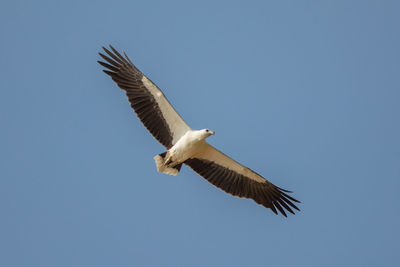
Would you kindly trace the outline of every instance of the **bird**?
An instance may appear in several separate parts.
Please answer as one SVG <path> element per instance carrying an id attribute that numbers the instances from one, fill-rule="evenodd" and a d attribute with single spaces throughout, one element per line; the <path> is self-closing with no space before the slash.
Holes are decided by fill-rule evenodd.
<path id="1" fill-rule="evenodd" d="M 104 53 L 98 53 L 104 61 L 97 61 L 103 68 L 104 73 L 110 76 L 117 86 L 124 90 L 133 109 L 146 129 L 168 150 L 154 157 L 157 171 L 163 173 L 176 176 L 179 172 L 183 163 L 189 167 L 213 185 L 234 196 L 252 199 L 258 204 L 270 209 L 276 214 L 280 213 L 287 218 L 286 211 L 295 214 L 294 210 L 301 211 L 295 204 L 301 202 L 288 195 L 292 192 L 276 186 L 254 171 L 237 162 L 218 150 L 207 142 L 207 138 L 216 133 L 209 129 L 194 130 L 190 128 L 170 103 L 160 89 L 134 65 L 124 51 L 122 51 L 123 57 L 111 44 L 108 49 L 103 46 Z"/>

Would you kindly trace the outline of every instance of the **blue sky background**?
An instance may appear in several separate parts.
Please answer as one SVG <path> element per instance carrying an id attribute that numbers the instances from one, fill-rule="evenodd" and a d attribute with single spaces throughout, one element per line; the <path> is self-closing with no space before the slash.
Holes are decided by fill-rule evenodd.
<path id="1" fill-rule="evenodd" d="M 400 75 L 399 1 L 38 1 L 6 1 L 0 3 L 1 58 L 0 63 L 0 266 L 393 266 L 398 265 L 400 210 L 400 125 Z M 143 127 L 132 111 L 125 96 L 103 72 L 96 62 L 101 46 L 108 44 L 126 51 L 135 64 L 158 85 L 192 128 L 210 128 L 217 132 L 209 141 L 230 156 L 260 173 L 278 186 L 294 191 L 294 196 L 302 201 L 300 214 L 283 218 L 249 200 L 236 198 L 224 193 L 184 166 L 177 178 L 157 173 L 152 156 L 165 151 Z"/>

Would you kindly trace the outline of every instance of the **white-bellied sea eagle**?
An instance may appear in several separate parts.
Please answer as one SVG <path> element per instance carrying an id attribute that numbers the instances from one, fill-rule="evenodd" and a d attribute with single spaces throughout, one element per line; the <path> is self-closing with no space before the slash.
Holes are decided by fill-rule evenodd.
<path id="1" fill-rule="evenodd" d="M 192 130 L 175 110 L 161 91 L 154 83 L 138 70 L 123 51 L 124 57 L 110 45 L 111 51 L 103 47 L 106 54 L 98 53 L 108 63 L 97 61 L 105 68 L 104 72 L 109 75 L 126 94 L 132 107 L 143 124 L 158 141 L 167 148 L 167 151 L 154 157 L 158 171 L 172 175 L 177 175 L 181 168 L 182 164 L 186 164 L 192 169 L 211 183 L 226 192 L 238 197 L 249 198 L 278 214 L 277 210 L 286 216 L 285 209 L 294 214 L 293 209 L 300 211 L 293 202 L 300 202 L 287 194 L 292 192 L 279 188 L 265 179 L 260 175 L 230 158 L 206 142 L 205 139 L 214 134 L 210 129 Z"/>

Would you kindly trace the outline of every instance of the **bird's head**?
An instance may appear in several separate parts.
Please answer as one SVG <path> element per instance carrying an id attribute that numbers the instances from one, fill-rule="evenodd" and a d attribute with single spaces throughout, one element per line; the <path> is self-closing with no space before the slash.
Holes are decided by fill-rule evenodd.
<path id="1" fill-rule="evenodd" d="M 202 135 L 205 136 L 206 139 L 208 137 L 215 134 L 215 132 L 211 130 L 207 129 L 202 129 L 204 130 L 201 130 Z"/>

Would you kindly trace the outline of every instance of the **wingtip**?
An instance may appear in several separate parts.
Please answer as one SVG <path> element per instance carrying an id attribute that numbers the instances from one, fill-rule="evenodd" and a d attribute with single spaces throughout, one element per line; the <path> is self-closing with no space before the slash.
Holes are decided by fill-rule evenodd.
<path id="1" fill-rule="evenodd" d="M 277 216 L 278 214 L 278 213 L 276 209 L 273 204 L 272 204 L 270 208 Z"/>
<path id="2" fill-rule="evenodd" d="M 292 198 L 291 199 L 291 200 L 297 203 L 301 203 L 302 202 L 296 199 Z"/>
<path id="3" fill-rule="evenodd" d="M 104 46 L 102 46 L 102 49 L 106 52 L 109 50 Z"/>
<path id="4" fill-rule="evenodd" d="M 122 51 L 124 56 L 125 56 L 125 57 L 129 62 L 130 64 L 134 65 L 132 61 L 130 59 L 125 52 L 126 51 Z"/>
<path id="5" fill-rule="evenodd" d="M 101 52 L 97 53 L 99 54 L 99 56 L 106 60 L 108 57 L 102 53 Z"/>
<path id="6" fill-rule="evenodd" d="M 112 72 L 107 70 L 103 70 L 103 72 L 112 77 L 114 76 L 112 75 L 116 74 Z"/>
<path id="7" fill-rule="evenodd" d="M 284 210 L 281 205 L 277 202 L 274 203 L 274 204 L 279 211 L 280 211 L 283 216 L 287 217 L 287 216 Z"/>
<path id="8" fill-rule="evenodd" d="M 117 50 L 110 44 L 109 46 L 112 51 L 116 54 L 118 55 L 119 54 Z"/>
<path id="9" fill-rule="evenodd" d="M 293 193 L 293 191 L 288 190 L 278 187 L 277 186 L 278 189 L 284 192 L 289 193 Z"/>

